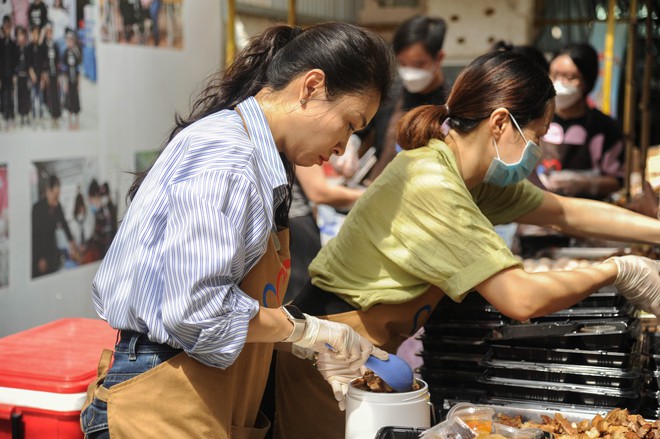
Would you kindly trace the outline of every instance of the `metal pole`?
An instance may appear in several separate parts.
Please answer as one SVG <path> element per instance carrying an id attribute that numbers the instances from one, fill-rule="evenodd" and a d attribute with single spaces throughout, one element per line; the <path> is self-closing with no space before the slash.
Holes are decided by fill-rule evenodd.
<path id="1" fill-rule="evenodd" d="M 604 48 L 604 69 L 603 76 L 602 99 L 602 110 L 605 114 L 610 115 L 612 111 L 611 106 L 611 94 L 613 70 L 614 37 L 615 31 L 615 23 L 614 14 L 615 0 L 609 0 L 608 4 L 607 25 Z"/>
<path id="2" fill-rule="evenodd" d="M 227 0 L 227 20 L 226 27 L 227 25 L 226 35 L 227 39 L 226 46 L 226 50 L 225 67 L 229 66 L 232 63 L 235 56 L 236 49 L 235 40 L 235 0 Z"/>
<path id="3" fill-rule="evenodd" d="M 295 26 L 296 24 L 296 1 L 294 0 L 288 0 L 288 19 L 287 21 L 290 26 Z"/>
<path id="4" fill-rule="evenodd" d="M 644 74 L 642 84 L 642 90 L 641 101 L 639 107 L 641 114 L 640 147 L 640 174 L 644 182 L 646 178 L 646 165 L 648 149 L 650 145 L 651 117 L 651 108 L 650 104 L 651 92 L 651 85 L 654 55 L 652 16 L 653 12 L 653 0 L 646 0 L 647 17 L 645 21 L 646 29 Z"/>
<path id="5" fill-rule="evenodd" d="M 623 132 L 625 144 L 625 170 L 624 195 L 626 200 L 630 200 L 631 190 L 631 175 L 635 168 L 633 163 L 633 149 L 635 145 L 635 107 L 636 91 L 634 73 L 635 53 L 637 34 L 637 0 L 631 0 L 629 10 L 628 41 L 625 75 L 624 98 Z"/>

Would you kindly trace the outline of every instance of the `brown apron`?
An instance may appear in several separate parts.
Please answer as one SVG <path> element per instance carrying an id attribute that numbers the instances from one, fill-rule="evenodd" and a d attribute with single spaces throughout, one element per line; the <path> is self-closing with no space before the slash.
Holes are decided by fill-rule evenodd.
<path id="1" fill-rule="evenodd" d="M 90 391 L 103 400 L 107 400 L 109 432 L 112 438 L 169 438 L 262 439 L 270 426 L 269 420 L 259 410 L 269 371 L 273 347 L 273 343 L 246 343 L 237 359 L 229 368 L 223 369 L 207 366 L 183 353 L 133 378 L 107 389 L 90 384 Z M 262 307 L 279 307 L 286 290 L 290 272 L 289 235 L 287 229 L 271 235 L 266 252 L 239 285 L 242 290 L 260 302 Z M 100 383 L 107 372 L 107 367 L 99 366 Z"/>
<path id="2" fill-rule="evenodd" d="M 326 438 L 330 439 L 343 438 L 345 431 L 345 412 L 340 411 L 330 386 L 313 366 L 311 362 L 303 360 L 283 352 L 278 352 L 276 372 L 276 408 L 274 438 L 281 439 Z M 432 286 L 425 293 L 412 301 L 394 305 L 375 305 L 367 311 L 358 310 L 322 317 L 332 321 L 346 323 L 377 346 L 391 353 L 395 353 L 397 349 L 405 339 L 415 334 L 418 329 L 422 327 L 444 294 L 439 288 Z"/>

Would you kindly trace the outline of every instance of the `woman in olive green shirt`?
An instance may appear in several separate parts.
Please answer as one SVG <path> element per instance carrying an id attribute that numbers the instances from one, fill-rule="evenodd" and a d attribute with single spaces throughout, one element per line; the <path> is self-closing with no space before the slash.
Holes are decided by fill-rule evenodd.
<path id="1" fill-rule="evenodd" d="M 459 303 L 470 290 L 475 290 L 507 317 L 522 321 L 570 307 L 607 284 L 614 284 L 625 297 L 640 308 L 660 315 L 660 279 L 654 260 L 635 256 L 617 257 L 592 267 L 541 273 L 526 273 L 494 229 L 495 224 L 515 222 L 554 227 L 564 233 L 592 237 L 660 244 L 660 221 L 600 202 L 563 197 L 537 188 L 524 179 L 533 171 L 540 155 L 538 140 L 546 131 L 554 113 L 554 88 L 546 73 L 522 55 L 497 51 L 475 59 L 458 78 L 445 105 L 419 107 L 406 114 L 399 124 L 398 141 L 403 150 L 354 205 L 338 234 L 320 252 L 309 268 L 312 281 L 294 301 L 304 312 L 348 324 L 379 347 L 393 353 L 404 339 L 416 332 L 444 295 Z M 277 367 L 277 407 L 275 436 L 288 439 L 301 437 L 334 438 L 343 436 L 344 415 L 329 396 L 328 385 L 308 362 L 291 355 L 279 355 Z M 346 384 L 355 376 L 337 369 Z M 337 401 L 343 396 L 335 389 Z"/>

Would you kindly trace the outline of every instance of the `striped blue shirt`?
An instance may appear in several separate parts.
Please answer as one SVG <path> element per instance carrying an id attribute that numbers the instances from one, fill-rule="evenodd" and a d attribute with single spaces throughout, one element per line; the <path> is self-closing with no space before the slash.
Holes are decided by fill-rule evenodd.
<path id="1" fill-rule="evenodd" d="M 239 354 L 246 340 L 248 323 L 258 312 L 259 304 L 237 286 L 265 252 L 270 233 L 274 228 L 274 211 L 286 196 L 287 176 L 265 117 L 255 98 L 249 98 L 237 106 L 246 124 L 235 110 L 224 110 L 199 120 L 178 133 L 162 152 L 131 203 L 110 248 L 93 281 L 93 300 L 97 313 L 113 327 L 148 334 L 150 340 L 183 349 L 191 356 L 208 365 L 225 368 L 232 364 Z"/>

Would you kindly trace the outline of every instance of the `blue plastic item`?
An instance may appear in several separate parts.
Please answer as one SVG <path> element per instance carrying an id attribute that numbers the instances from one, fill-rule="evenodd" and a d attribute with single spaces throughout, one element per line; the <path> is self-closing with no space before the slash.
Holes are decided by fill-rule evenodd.
<path id="1" fill-rule="evenodd" d="M 365 367 L 371 370 L 393 389 L 398 392 L 406 392 L 411 391 L 414 380 L 414 374 L 409 364 L 395 354 L 389 354 L 389 358 L 386 362 L 371 355 L 365 363 Z"/>

